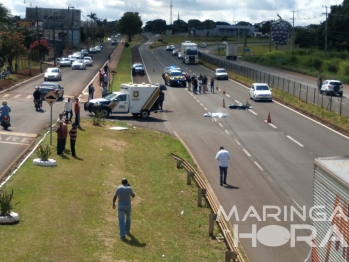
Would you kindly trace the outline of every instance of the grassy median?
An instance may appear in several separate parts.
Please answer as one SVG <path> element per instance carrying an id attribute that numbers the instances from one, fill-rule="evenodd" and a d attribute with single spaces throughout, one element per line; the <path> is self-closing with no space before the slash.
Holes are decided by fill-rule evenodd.
<path id="1" fill-rule="evenodd" d="M 186 186 L 186 173 L 184 169 L 176 169 L 175 163 L 170 154 L 175 153 L 190 161 L 189 155 L 179 141 L 165 134 L 132 127 L 123 123 L 109 122 L 100 127 L 94 126 L 90 119 L 82 123 L 85 131 L 79 131 L 76 148 L 78 158 L 74 158 L 69 155 L 69 150 L 65 151 L 64 157 L 57 156 L 55 150 L 51 157 L 58 161 L 57 167 L 41 167 L 33 165 L 33 159 L 37 155 L 32 155 L 6 185 L 5 189 L 9 191 L 14 190 L 13 203 L 21 202 L 15 206 L 13 211 L 20 214 L 20 223 L 10 226 L 1 226 L 0 235 L 1 240 L 0 257 L 2 261 L 173 261 L 223 261 L 226 248 L 224 242 L 219 242 L 208 237 L 208 216 L 211 212 L 209 207 L 198 208 L 196 199 L 197 189 L 196 185 Z M 119 239 L 117 213 L 112 208 L 112 198 L 115 190 L 123 177 L 127 177 L 137 196 L 133 201 L 131 233 L 124 242 Z M 121 131 L 109 130 L 115 125 L 129 127 L 129 130 Z M 49 135 L 42 144 L 49 144 Z M 53 140 L 55 145 L 56 135 Z"/>

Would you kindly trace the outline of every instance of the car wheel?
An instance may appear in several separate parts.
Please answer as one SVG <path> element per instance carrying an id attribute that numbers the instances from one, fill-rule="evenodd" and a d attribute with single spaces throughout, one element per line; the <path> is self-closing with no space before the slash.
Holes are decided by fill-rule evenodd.
<path id="1" fill-rule="evenodd" d="M 148 110 L 142 110 L 140 115 L 142 119 L 145 119 L 149 117 L 149 115 L 150 115 Z"/>
<path id="2" fill-rule="evenodd" d="M 45 79 L 44 77 L 44 81 L 47 81 L 46 77 Z"/>
<path id="3" fill-rule="evenodd" d="M 107 118 L 108 117 L 110 113 L 110 109 L 108 108 L 103 108 L 101 112 L 102 116 L 102 117 Z"/>

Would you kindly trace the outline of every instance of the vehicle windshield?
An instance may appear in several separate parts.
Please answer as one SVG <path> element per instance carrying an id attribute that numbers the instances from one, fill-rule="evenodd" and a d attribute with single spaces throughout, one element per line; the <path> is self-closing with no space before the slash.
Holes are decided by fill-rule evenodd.
<path id="1" fill-rule="evenodd" d="M 109 100 L 114 100 L 117 96 L 117 94 L 112 93 L 104 97 L 104 99 Z"/>
<path id="2" fill-rule="evenodd" d="M 49 69 L 48 72 L 54 73 L 58 73 L 58 69 Z"/>
<path id="3" fill-rule="evenodd" d="M 226 70 L 224 69 L 221 69 L 217 70 L 217 73 L 226 73 Z"/>
<path id="4" fill-rule="evenodd" d="M 62 61 L 69 61 L 69 59 L 67 58 L 62 58 Z"/>
<path id="5" fill-rule="evenodd" d="M 198 54 L 197 49 L 188 49 L 186 50 L 187 54 L 188 55 L 197 55 Z"/>
<path id="6" fill-rule="evenodd" d="M 269 90 L 268 86 L 262 85 L 264 86 L 256 86 L 256 90 Z"/>
<path id="7" fill-rule="evenodd" d="M 182 72 L 171 72 L 171 76 L 182 76 Z"/>
<path id="8" fill-rule="evenodd" d="M 340 82 L 330 82 L 330 85 L 340 86 L 343 84 Z"/>
<path id="9" fill-rule="evenodd" d="M 75 63 L 82 63 L 82 60 L 76 60 Z"/>

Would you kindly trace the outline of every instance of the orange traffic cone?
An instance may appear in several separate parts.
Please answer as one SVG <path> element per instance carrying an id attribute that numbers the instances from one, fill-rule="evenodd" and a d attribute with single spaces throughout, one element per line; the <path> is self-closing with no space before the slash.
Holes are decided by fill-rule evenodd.
<path id="1" fill-rule="evenodd" d="M 225 100 L 223 98 L 223 108 L 225 108 Z"/>
<path id="2" fill-rule="evenodd" d="M 269 112 L 267 120 L 267 123 L 271 123 L 271 119 L 270 112 Z"/>
<path id="3" fill-rule="evenodd" d="M 219 89 L 218 84 L 216 87 L 217 92 Z"/>

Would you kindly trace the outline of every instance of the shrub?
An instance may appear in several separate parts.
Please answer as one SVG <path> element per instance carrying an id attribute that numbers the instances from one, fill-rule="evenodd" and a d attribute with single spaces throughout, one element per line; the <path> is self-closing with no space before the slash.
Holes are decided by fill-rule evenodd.
<path id="1" fill-rule="evenodd" d="M 339 74 L 344 76 L 348 76 L 349 74 L 349 61 L 343 61 L 339 66 Z"/>
<path id="2" fill-rule="evenodd" d="M 314 57 L 313 62 L 312 61 L 313 66 L 316 70 L 320 70 L 322 66 L 322 62 L 323 63 L 321 59 L 317 57 Z"/>
<path id="3" fill-rule="evenodd" d="M 102 112 L 103 111 L 99 110 L 95 112 L 92 119 L 93 125 L 98 126 L 100 126 L 105 123 L 105 120 L 102 114 Z"/>
<path id="4" fill-rule="evenodd" d="M 39 157 L 41 161 L 46 161 L 50 158 L 49 157 L 52 153 L 51 149 L 48 144 L 44 147 L 41 145 L 39 145 L 36 151 L 37 156 Z"/>
<path id="5" fill-rule="evenodd" d="M 5 190 L 4 192 L 0 192 L 0 216 L 7 216 L 10 214 L 13 207 L 11 203 L 13 196 L 13 189 L 9 195 Z M 15 204 L 16 206 L 19 202 Z"/>
<path id="6" fill-rule="evenodd" d="M 325 66 L 328 72 L 329 71 L 331 73 L 336 73 L 338 72 L 340 61 L 341 63 L 340 59 L 336 58 L 335 58 L 333 59 L 332 59 L 326 62 Z"/>

